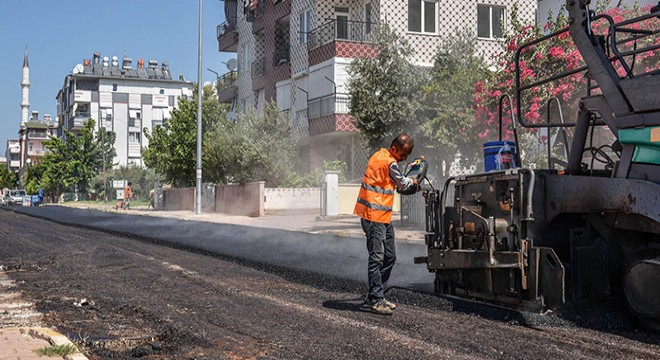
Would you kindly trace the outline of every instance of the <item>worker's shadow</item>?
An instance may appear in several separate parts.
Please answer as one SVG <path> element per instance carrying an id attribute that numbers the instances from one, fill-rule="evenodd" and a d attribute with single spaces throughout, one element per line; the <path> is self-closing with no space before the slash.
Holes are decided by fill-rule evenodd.
<path id="1" fill-rule="evenodd" d="M 364 299 L 362 296 L 357 298 L 350 299 L 332 300 L 328 300 L 323 302 L 322 306 L 325 308 L 343 311 L 364 312 L 371 312 L 368 306 L 364 303 Z"/>

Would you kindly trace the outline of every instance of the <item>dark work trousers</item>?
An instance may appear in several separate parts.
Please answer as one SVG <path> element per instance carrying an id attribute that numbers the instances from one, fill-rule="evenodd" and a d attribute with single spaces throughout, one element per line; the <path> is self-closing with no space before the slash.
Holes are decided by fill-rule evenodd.
<path id="1" fill-rule="evenodd" d="M 365 233 L 367 248 L 369 254 L 368 267 L 368 281 L 369 285 L 368 302 L 372 305 L 384 299 L 384 290 L 390 275 L 392 269 L 396 261 L 396 254 L 394 229 L 391 223 L 387 224 L 361 219 L 361 225 Z"/>

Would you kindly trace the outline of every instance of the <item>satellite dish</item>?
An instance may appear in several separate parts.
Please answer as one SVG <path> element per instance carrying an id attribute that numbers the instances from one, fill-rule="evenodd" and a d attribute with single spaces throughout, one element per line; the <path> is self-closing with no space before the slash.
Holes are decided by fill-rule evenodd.
<path id="1" fill-rule="evenodd" d="M 79 74 L 84 72 L 84 68 L 82 64 L 77 64 L 72 71 L 73 74 Z"/>
<path id="2" fill-rule="evenodd" d="M 236 112 L 232 111 L 231 111 L 226 114 L 226 118 L 231 121 L 236 121 L 238 118 L 238 114 Z"/>
<path id="3" fill-rule="evenodd" d="M 238 63 L 236 59 L 232 58 L 233 59 L 230 59 L 225 63 L 228 69 L 228 70 L 232 71 L 236 70 Z"/>

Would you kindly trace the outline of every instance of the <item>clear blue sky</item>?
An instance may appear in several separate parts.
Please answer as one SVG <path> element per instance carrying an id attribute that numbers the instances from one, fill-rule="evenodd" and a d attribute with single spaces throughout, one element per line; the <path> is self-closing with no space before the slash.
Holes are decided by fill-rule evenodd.
<path id="1" fill-rule="evenodd" d="M 0 0 L 0 100 L 0 156 L 4 156 L 7 138 L 17 138 L 21 117 L 21 85 L 23 56 L 26 46 L 28 50 L 30 70 L 30 112 L 38 109 L 41 119 L 46 112 L 56 117 L 56 96 L 64 81 L 75 65 L 91 58 L 96 50 L 103 56 L 117 56 L 121 59 L 125 51 L 136 67 L 137 59 L 168 61 L 173 78 L 183 75 L 189 81 L 197 82 L 198 24 L 198 0 L 85 0 Z M 224 21 L 224 3 L 218 0 L 203 0 L 203 13 L 202 76 L 203 82 L 215 80 L 216 75 L 205 69 L 210 68 L 222 74 L 228 71 L 223 63 L 236 54 L 218 52 L 216 27 Z"/>

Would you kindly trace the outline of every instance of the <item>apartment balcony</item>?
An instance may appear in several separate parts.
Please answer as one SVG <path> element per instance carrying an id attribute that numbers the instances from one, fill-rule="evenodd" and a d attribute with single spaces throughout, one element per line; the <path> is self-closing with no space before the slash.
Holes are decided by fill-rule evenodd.
<path id="1" fill-rule="evenodd" d="M 39 157 L 44 156 L 47 152 L 47 150 L 43 149 L 34 149 L 32 150 L 28 150 L 27 155 L 30 157 Z"/>
<path id="2" fill-rule="evenodd" d="M 265 58 L 261 57 L 253 62 L 251 66 L 251 75 L 253 79 L 258 77 L 264 74 L 265 68 Z"/>
<path id="3" fill-rule="evenodd" d="M 252 30 L 254 34 L 265 29 L 268 24 L 276 21 L 291 13 L 291 0 L 259 0 L 256 2 L 253 0 L 252 4 L 256 4 L 256 6 L 252 12 L 253 16 L 252 21 Z"/>
<path id="4" fill-rule="evenodd" d="M 70 119 L 68 125 L 69 125 L 67 130 L 72 131 L 76 131 L 80 130 L 84 127 L 84 123 L 90 119 L 91 115 L 89 114 L 76 114 L 75 117 Z"/>
<path id="5" fill-rule="evenodd" d="M 217 26 L 217 36 L 219 51 L 224 52 L 236 52 L 238 48 L 238 39 L 239 37 L 237 29 L 237 18 L 234 17 L 228 20 Z"/>
<path id="6" fill-rule="evenodd" d="M 16 169 L 20 168 L 20 160 L 11 160 L 9 163 L 10 170 L 11 169 Z"/>
<path id="7" fill-rule="evenodd" d="M 335 57 L 352 58 L 374 57 L 377 53 L 377 48 L 373 44 L 372 31 L 376 25 L 375 23 L 358 21 L 336 20 L 331 21 L 318 27 L 310 32 L 308 38 L 308 53 L 310 66 L 317 64 Z"/>
<path id="8" fill-rule="evenodd" d="M 48 132 L 46 131 L 35 131 L 33 130 L 28 132 L 28 137 L 31 139 L 39 139 L 46 140 L 50 137 L 48 137 Z"/>
<path id="9" fill-rule="evenodd" d="M 282 47 L 275 50 L 273 54 L 273 72 L 274 82 L 277 82 L 291 78 L 290 52 L 288 47 Z"/>
<path id="10" fill-rule="evenodd" d="M 233 99 L 237 97 L 238 93 L 238 89 L 236 85 L 237 75 L 237 71 L 231 71 L 227 73 L 222 75 L 218 79 L 216 84 L 217 92 L 218 99 L 220 103 L 231 103 Z"/>
<path id="11" fill-rule="evenodd" d="M 9 153 L 12 154 L 19 154 L 20 152 L 20 148 L 18 147 L 10 147 L 9 149 Z"/>
<path id="12" fill-rule="evenodd" d="M 336 93 L 313 99 L 308 100 L 307 116 L 309 123 L 309 136 L 319 135 L 336 132 L 345 132 L 356 131 L 352 118 L 349 114 L 349 108 L 350 100 L 348 94 Z"/>

